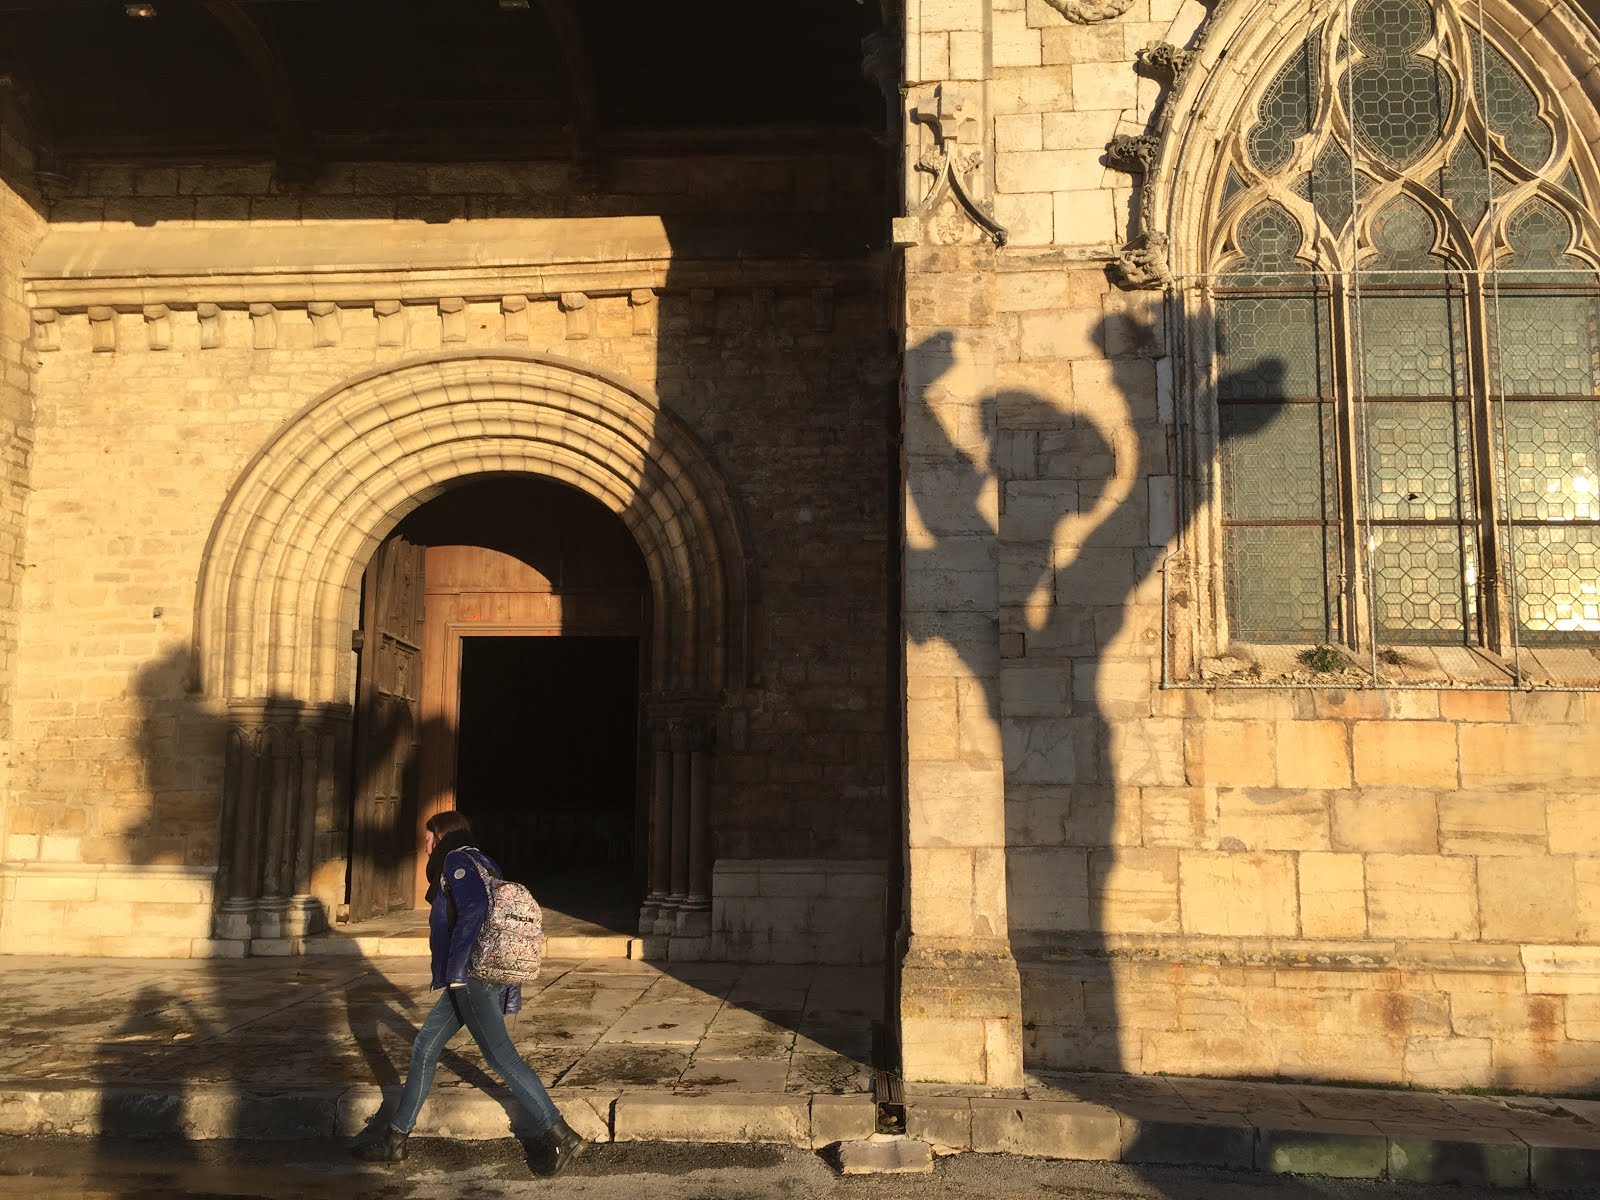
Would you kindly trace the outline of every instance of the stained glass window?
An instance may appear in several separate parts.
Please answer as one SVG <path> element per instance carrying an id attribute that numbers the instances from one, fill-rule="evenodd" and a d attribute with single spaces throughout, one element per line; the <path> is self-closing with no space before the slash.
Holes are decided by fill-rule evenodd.
<path id="1" fill-rule="evenodd" d="M 1242 641 L 1471 644 L 1600 642 L 1600 246 L 1587 242 L 1583 182 L 1594 169 L 1582 139 L 1558 133 L 1562 100 L 1546 79 L 1518 65 L 1516 47 L 1476 28 L 1477 12 L 1414 0 L 1355 0 L 1309 31 L 1261 88 L 1224 182 L 1228 224 L 1214 281 L 1219 478 L 1225 607 L 1231 636 Z"/>

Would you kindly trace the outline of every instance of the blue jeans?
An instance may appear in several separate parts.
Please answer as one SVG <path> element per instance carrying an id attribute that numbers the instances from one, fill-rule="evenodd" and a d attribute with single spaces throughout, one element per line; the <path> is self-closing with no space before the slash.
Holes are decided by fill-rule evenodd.
<path id="1" fill-rule="evenodd" d="M 489 1065 L 505 1082 L 531 1118 L 539 1134 L 555 1126 L 561 1116 L 536 1073 L 515 1050 L 509 1038 L 501 1008 L 502 986 L 471 979 L 464 988 L 446 988 L 419 1030 L 414 1041 L 410 1066 L 400 1101 L 389 1123 L 395 1129 L 407 1135 L 413 1130 L 425 1098 L 431 1088 L 439 1060 L 445 1046 L 465 1025 L 482 1051 Z"/>

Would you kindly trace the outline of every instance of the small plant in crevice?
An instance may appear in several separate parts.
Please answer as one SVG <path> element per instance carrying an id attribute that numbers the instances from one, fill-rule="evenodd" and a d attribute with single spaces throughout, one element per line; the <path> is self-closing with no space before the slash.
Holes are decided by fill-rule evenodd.
<path id="1" fill-rule="evenodd" d="M 1339 649 L 1328 645 L 1319 645 L 1301 651 L 1298 657 L 1299 662 L 1314 672 L 1325 674 L 1338 672 L 1348 666 L 1348 659 Z"/>
<path id="2" fill-rule="evenodd" d="M 1391 647 L 1385 647 L 1378 652 L 1378 660 L 1386 665 L 1398 667 L 1408 665 L 1408 660 L 1399 651 Z"/>

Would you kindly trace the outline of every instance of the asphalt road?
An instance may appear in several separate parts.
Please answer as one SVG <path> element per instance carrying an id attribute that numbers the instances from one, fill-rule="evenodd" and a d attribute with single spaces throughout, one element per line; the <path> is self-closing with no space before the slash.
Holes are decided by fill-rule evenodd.
<path id="1" fill-rule="evenodd" d="M 1037 1197 L 1054 1200 L 1507 1200 L 1517 1192 L 1286 1178 L 1186 1169 L 1133 1169 L 1098 1163 L 1068 1163 L 970 1154 L 940 1161 L 934 1175 L 841 1177 L 819 1155 L 768 1146 L 626 1144 L 593 1146 L 556 1182 L 531 1178 L 516 1142 L 417 1142 L 407 1162 L 393 1168 L 364 1167 L 333 1143 L 240 1143 L 102 1142 L 83 1138 L 0 1138 L 0 1200 L 410 1200 L 460 1200 L 544 1196 L 575 1200 L 920 1200 L 988 1200 L 992 1197 Z M 1600 1200 L 1600 1185 L 1572 1195 Z"/>

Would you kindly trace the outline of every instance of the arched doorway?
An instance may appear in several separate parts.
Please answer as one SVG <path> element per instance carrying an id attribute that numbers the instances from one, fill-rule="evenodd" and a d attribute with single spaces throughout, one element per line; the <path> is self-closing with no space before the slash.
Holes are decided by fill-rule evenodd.
<path id="1" fill-rule="evenodd" d="M 363 644 L 357 688 L 349 912 L 355 922 L 420 903 L 425 886 L 415 849 L 420 826 L 432 813 L 454 808 L 466 813 L 509 877 L 529 883 L 547 907 L 621 929 L 644 895 L 648 820 L 639 752 L 640 692 L 648 683 L 649 605 L 647 568 L 625 525 L 596 502 L 571 487 L 532 476 L 498 476 L 464 481 L 410 514 L 377 552 L 363 580 Z M 414 657 L 415 667 L 401 674 L 388 669 L 396 654 Z M 405 677 L 411 696 L 394 696 L 384 685 Z M 411 718 L 398 726 L 386 714 L 402 704 Z"/>
<path id="2" fill-rule="evenodd" d="M 639 921 L 647 933 L 704 936 L 710 909 L 710 796 L 718 715 L 726 691 L 748 684 L 747 646 L 754 592 L 742 521 L 722 477 L 691 433 L 646 392 L 584 365 L 548 357 L 503 353 L 433 357 L 362 377 L 309 404 L 257 455 L 234 486 L 213 529 L 201 575 L 195 655 L 201 689 L 227 714 L 230 726 L 220 845 L 217 935 L 268 953 L 324 926 L 342 898 L 354 839 L 348 812 L 351 753 L 363 577 L 378 551 L 413 513 L 471 480 L 492 476 L 535 477 L 567 486 L 608 511 L 636 545 L 648 584 L 648 652 L 643 669 L 643 788 L 647 798 Z M 390 761 L 390 787 L 403 792 L 405 758 Z"/>

